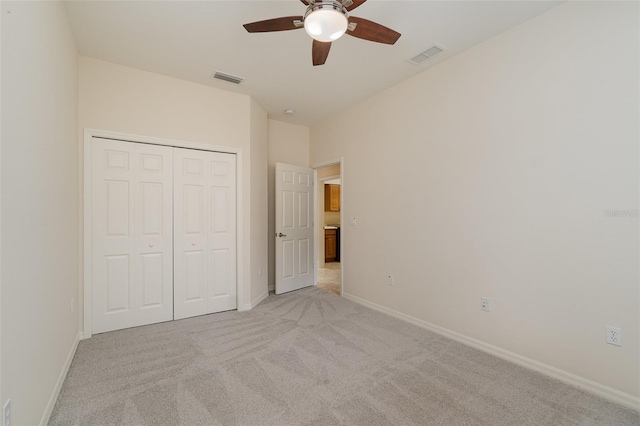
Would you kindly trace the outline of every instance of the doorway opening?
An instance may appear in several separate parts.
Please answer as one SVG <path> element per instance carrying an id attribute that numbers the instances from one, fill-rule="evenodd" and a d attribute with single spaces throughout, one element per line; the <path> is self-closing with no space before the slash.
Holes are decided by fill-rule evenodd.
<path id="1" fill-rule="evenodd" d="M 317 286 L 342 297 L 343 285 L 343 261 L 342 248 L 343 244 L 342 221 L 343 187 L 342 160 L 333 161 L 315 167 L 316 172 L 317 204 L 317 255 Z"/>

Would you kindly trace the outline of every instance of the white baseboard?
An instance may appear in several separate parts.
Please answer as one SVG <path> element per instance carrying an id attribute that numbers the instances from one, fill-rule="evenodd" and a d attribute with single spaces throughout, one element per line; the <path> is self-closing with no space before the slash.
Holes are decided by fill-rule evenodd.
<path id="1" fill-rule="evenodd" d="M 46 408 L 40 422 L 40 426 L 46 426 L 49 422 L 51 415 L 60 393 L 61 389 L 70 367 L 72 361 L 75 355 L 80 338 L 80 332 L 76 336 L 66 360 L 61 371 Z"/>
<path id="2" fill-rule="evenodd" d="M 343 293 L 343 297 L 362 305 L 415 325 L 490 354 L 561 381 L 629 408 L 640 411 L 640 398 L 631 395 L 582 377 L 520 355 L 433 324 L 388 308 L 347 293 Z"/>
<path id="3" fill-rule="evenodd" d="M 261 295 L 254 301 L 251 302 L 253 303 L 245 304 L 243 305 L 238 308 L 238 311 L 246 311 L 250 310 L 254 308 L 260 303 L 268 297 L 269 293 L 269 290 Z"/>
<path id="4" fill-rule="evenodd" d="M 252 308 L 254 308 L 263 301 L 269 296 L 269 292 L 268 290 L 261 295 L 254 301 L 252 303 Z"/>

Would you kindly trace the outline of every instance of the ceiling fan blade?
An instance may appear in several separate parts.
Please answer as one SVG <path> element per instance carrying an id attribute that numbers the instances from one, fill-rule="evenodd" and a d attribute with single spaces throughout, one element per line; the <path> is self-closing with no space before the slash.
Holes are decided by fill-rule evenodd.
<path id="1" fill-rule="evenodd" d="M 331 47 L 332 42 L 321 42 L 313 39 L 312 54 L 313 66 L 323 65 L 326 61 Z"/>
<path id="2" fill-rule="evenodd" d="M 352 5 L 348 6 L 346 9 L 347 11 L 351 11 L 366 2 L 366 0 L 352 0 Z"/>
<path id="3" fill-rule="evenodd" d="M 380 43 L 393 45 L 400 38 L 401 34 L 380 24 L 365 19 L 351 16 L 353 17 L 349 17 L 349 22 L 358 24 L 353 31 L 348 30 L 346 34 L 359 38 Z"/>
<path id="4" fill-rule="evenodd" d="M 294 21 L 303 21 L 303 16 L 290 16 L 271 19 L 244 24 L 244 28 L 250 33 L 270 32 L 279 31 L 292 30 L 302 28 L 302 26 L 295 25 Z"/>
<path id="5" fill-rule="evenodd" d="M 309 5 L 309 1 L 307 0 L 301 0 L 301 2 L 307 6 Z"/>

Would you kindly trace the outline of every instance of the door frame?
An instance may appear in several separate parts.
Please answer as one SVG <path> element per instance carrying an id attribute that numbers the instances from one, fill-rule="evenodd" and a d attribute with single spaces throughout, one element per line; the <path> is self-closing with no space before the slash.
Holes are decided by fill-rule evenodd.
<path id="1" fill-rule="evenodd" d="M 340 275 L 341 281 L 341 298 L 344 293 L 344 260 L 345 255 L 344 246 L 344 234 L 343 229 L 346 225 L 344 213 L 344 185 L 345 181 L 344 176 L 344 156 L 338 158 L 316 163 L 310 167 L 314 170 L 314 194 L 315 200 L 318 200 L 320 188 L 320 182 L 331 179 L 336 177 L 331 177 L 318 179 L 317 169 L 337 164 L 340 164 L 340 177 L 341 181 L 340 196 L 340 259 L 341 271 Z M 318 250 L 320 238 L 324 238 L 323 231 L 323 225 L 319 215 L 319 205 L 314 210 L 314 223 L 316 238 L 316 244 L 314 244 L 314 251 L 315 255 L 314 260 L 315 264 L 314 279 L 314 285 L 318 285 L 318 274 L 319 266 L 318 259 L 321 254 Z M 323 186 L 322 191 L 325 191 Z"/>
<path id="2" fill-rule="evenodd" d="M 84 128 L 83 187 L 83 250 L 79 253 L 82 257 L 80 264 L 83 268 L 82 274 L 83 278 L 83 329 L 81 333 L 81 338 L 86 339 L 92 336 L 92 258 L 92 169 L 92 137 L 117 140 L 126 142 L 139 143 L 216 152 L 235 154 L 236 158 L 236 266 L 237 270 L 236 279 L 236 299 L 238 310 L 242 310 L 243 290 L 244 285 L 243 274 L 243 250 L 242 169 L 242 149 L 238 148 L 184 141 L 179 140 L 146 136 Z"/>

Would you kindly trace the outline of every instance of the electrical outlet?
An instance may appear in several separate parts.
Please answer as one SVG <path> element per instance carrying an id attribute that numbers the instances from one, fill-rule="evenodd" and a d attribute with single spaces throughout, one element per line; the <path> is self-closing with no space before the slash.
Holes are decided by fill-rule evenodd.
<path id="1" fill-rule="evenodd" d="M 490 311 L 490 298 L 486 297 L 482 297 L 481 300 L 481 309 L 488 312 Z"/>
<path id="2" fill-rule="evenodd" d="M 394 275 L 388 275 L 388 283 L 390 286 L 394 286 L 395 284 L 395 280 Z"/>
<path id="3" fill-rule="evenodd" d="M 8 399 L 3 408 L 3 426 L 11 426 L 11 401 L 12 400 Z"/>
<path id="4" fill-rule="evenodd" d="M 607 326 L 606 329 L 606 343 L 618 346 L 621 346 L 621 329 L 617 327 Z"/>
<path id="5" fill-rule="evenodd" d="M 350 218 L 350 225 L 352 226 L 356 226 L 357 224 L 357 220 L 355 216 Z"/>
<path id="6" fill-rule="evenodd" d="M 261 278 L 262 274 L 262 267 L 259 267 L 258 270 L 258 274 Z"/>

